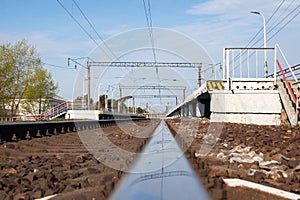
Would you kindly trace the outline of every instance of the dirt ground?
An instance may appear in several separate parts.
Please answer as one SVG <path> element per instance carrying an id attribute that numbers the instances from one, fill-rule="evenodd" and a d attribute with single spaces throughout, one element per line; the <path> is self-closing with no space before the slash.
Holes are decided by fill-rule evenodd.
<path id="1" fill-rule="evenodd" d="M 5 143 L 0 146 L 0 199 L 10 199 L 14 200 L 25 199 L 34 199 L 61 193 L 65 195 L 56 197 L 53 199 L 106 199 L 113 188 L 115 183 L 122 177 L 123 172 L 113 169 L 102 164 L 89 153 L 84 146 L 77 133 L 67 133 L 52 136 L 14 142 Z M 149 136 L 151 135 L 153 130 L 157 125 L 159 121 L 151 120 L 143 120 L 145 121 L 132 122 L 122 125 L 122 130 L 116 125 L 104 128 L 103 129 L 110 141 L 122 148 L 132 152 L 139 152 L 146 143 L 147 139 L 132 137 L 128 136 L 127 131 L 133 132 L 138 135 L 141 132 Z"/>
<path id="2" fill-rule="evenodd" d="M 210 123 L 207 119 L 191 118 L 178 118 L 171 120 L 167 120 L 168 125 L 180 146 L 184 148 L 188 140 L 187 138 L 193 137 L 193 141 L 187 150 L 185 154 L 205 186 L 214 199 L 231 199 L 223 186 L 222 178 L 238 178 L 273 187 L 297 194 L 300 194 L 300 127 L 278 126 L 265 126 L 225 123 Z M 212 150 L 206 155 L 201 152 L 199 148 L 208 148 L 213 145 Z M 215 134 L 216 130 L 221 130 L 219 134 Z"/>

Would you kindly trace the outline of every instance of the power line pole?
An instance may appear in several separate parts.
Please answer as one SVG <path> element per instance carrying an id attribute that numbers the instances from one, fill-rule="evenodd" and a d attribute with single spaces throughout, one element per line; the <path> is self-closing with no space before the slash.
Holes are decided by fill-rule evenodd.
<path id="1" fill-rule="evenodd" d="M 268 74 L 268 69 L 267 58 L 267 54 L 266 49 L 267 51 L 267 46 L 266 42 L 267 44 L 266 33 L 266 21 L 264 15 L 260 12 L 254 11 L 250 12 L 253 14 L 260 15 L 262 17 L 263 21 L 263 25 L 264 31 L 263 30 L 264 36 L 264 77 L 266 78 Z"/>
<path id="2" fill-rule="evenodd" d="M 87 68 L 88 78 L 87 76 L 88 80 L 88 100 L 87 104 L 88 106 L 88 110 L 90 110 L 90 95 L 91 97 L 90 92 L 90 79 L 91 81 L 90 72 L 90 68 L 89 59 L 87 59 Z"/>
<path id="3" fill-rule="evenodd" d="M 201 73 L 202 63 L 200 63 L 200 65 L 198 67 L 198 88 L 200 88 L 201 84 Z"/>
<path id="4" fill-rule="evenodd" d="M 70 61 L 74 62 L 75 64 L 75 69 L 77 69 L 77 65 L 78 65 L 86 69 L 87 69 L 87 77 L 88 83 L 87 100 L 87 109 L 90 110 L 90 96 L 91 98 L 90 91 L 90 85 L 91 87 L 90 83 L 91 79 L 90 72 L 91 74 L 90 69 L 91 65 L 89 59 L 89 57 L 82 57 L 78 58 L 74 58 L 76 59 L 68 58 L 68 66 L 70 66 Z M 87 66 L 85 66 L 78 62 L 77 60 L 81 60 L 82 59 L 87 59 Z M 84 91 L 84 88 L 83 89 Z"/>

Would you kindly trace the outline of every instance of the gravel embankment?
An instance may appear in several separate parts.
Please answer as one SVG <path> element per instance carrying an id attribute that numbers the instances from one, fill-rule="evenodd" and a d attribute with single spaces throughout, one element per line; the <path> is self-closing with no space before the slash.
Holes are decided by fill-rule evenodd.
<path id="1" fill-rule="evenodd" d="M 206 119 L 185 118 L 177 119 L 167 120 L 168 125 L 175 136 L 177 133 L 177 141 L 182 148 L 188 140 L 184 138 L 194 137 L 192 142 L 185 154 L 204 184 L 212 195 L 214 199 L 223 199 L 227 198 L 225 189 L 220 182 L 222 182 L 222 178 L 238 178 L 273 187 L 298 194 L 300 194 L 300 127 L 276 126 L 266 126 L 235 124 L 231 123 L 215 124 L 211 123 Z M 199 151 L 200 147 L 204 147 L 214 143 L 216 140 L 216 144 L 208 155 L 203 157 Z M 217 130 L 218 126 L 222 127 L 220 134 L 217 140 L 214 134 L 207 134 L 208 130 Z"/>
<path id="2" fill-rule="evenodd" d="M 33 199 L 60 193 L 65 195 L 55 197 L 54 199 L 106 199 L 113 188 L 123 174 L 123 172 L 113 169 L 102 164 L 89 153 L 84 146 L 77 133 L 67 133 L 64 134 L 15 142 L 4 143 L 0 147 L 0 199 Z M 143 138 L 130 137 L 127 133 L 129 131 L 138 135 L 141 133 L 150 135 L 152 131 L 157 125 L 158 121 L 152 120 L 141 121 L 128 123 L 120 129 L 116 124 L 110 127 L 103 128 L 106 135 L 113 143 L 122 148 L 132 152 L 140 152 L 147 139 Z M 130 165 L 131 161 L 126 163 Z"/>

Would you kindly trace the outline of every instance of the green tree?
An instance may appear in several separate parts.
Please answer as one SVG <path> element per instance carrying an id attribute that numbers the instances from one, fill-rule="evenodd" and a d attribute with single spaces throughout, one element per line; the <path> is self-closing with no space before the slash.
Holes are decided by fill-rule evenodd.
<path id="1" fill-rule="evenodd" d="M 136 110 L 136 111 L 138 114 L 142 114 L 145 113 L 145 110 L 140 107 L 139 106 Z"/>
<path id="2" fill-rule="evenodd" d="M 0 50 L 0 102 L 0 115 L 3 116 L 8 116 L 8 111 L 7 106 L 9 102 L 10 94 L 10 90 L 6 89 L 13 83 L 14 79 L 14 75 L 13 77 L 14 71 L 14 64 L 13 53 L 10 49 L 11 47 L 10 43 L 6 45 L 1 45 Z"/>
<path id="3" fill-rule="evenodd" d="M 24 94 L 24 99 L 25 101 L 23 106 L 26 111 L 32 114 L 40 113 L 38 114 L 40 114 L 50 108 L 50 101 L 55 95 L 58 87 L 54 82 L 52 79 L 51 73 L 50 73 L 46 70 L 42 68 L 36 68 L 33 75 L 30 77 L 29 82 Z"/>
<path id="4" fill-rule="evenodd" d="M 37 97 L 37 95 L 41 95 L 50 94 L 43 97 L 48 98 L 54 94 L 57 87 L 52 87 L 50 82 L 52 81 L 51 75 L 42 68 L 41 60 L 34 46 L 29 46 L 26 40 L 22 40 L 14 44 L 14 45 L 10 43 L 6 44 L 2 44 L 0 47 L 0 102 L 0 110 L 1 108 L 0 114 L 7 116 L 15 116 L 21 102 L 24 98 L 29 99 L 42 99 Z M 39 76 L 41 81 L 44 78 L 50 87 L 42 87 L 39 89 L 37 85 L 41 86 L 38 80 Z M 41 90 L 45 90 L 42 94 Z"/>
<path id="5" fill-rule="evenodd" d="M 80 101 L 85 100 L 84 101 L 87 106 L 88 95 L 86 94 L 85 93 L 84 98 L 83 100 L 83 97 L 81 96 L 76 97 L 75 101 Z M 90 104 L 93 104 L 93 100 L 94 99 L 90 98 Z"/>

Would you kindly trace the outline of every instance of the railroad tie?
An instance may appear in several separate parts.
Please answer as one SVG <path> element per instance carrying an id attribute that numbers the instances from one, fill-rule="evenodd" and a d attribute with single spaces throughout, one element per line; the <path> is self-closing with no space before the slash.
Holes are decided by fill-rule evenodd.
<path id="1" fill-rule="evenodd" d="M 25 137 L 27 140 L 31 139 L 30 134 L 30 132 L 28 130 L 27 133 Z"/>
<path id="2" fill-rule="evenodd" d="M 37 131 L 36 137 L 41 137 L 40 130 L 39 128 Z"/>
<path id="3" fill-rule="evenodd" d="M 11 139 L 13 141 L 17 141 L 17 138 L 15 133 L 14 133 Z"/>

